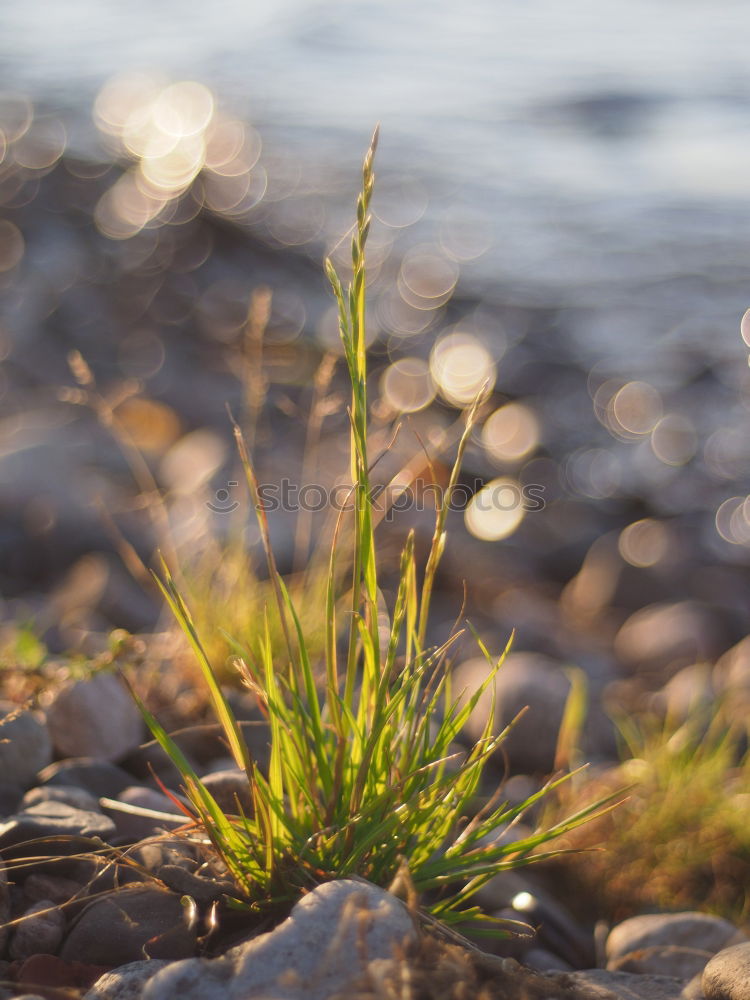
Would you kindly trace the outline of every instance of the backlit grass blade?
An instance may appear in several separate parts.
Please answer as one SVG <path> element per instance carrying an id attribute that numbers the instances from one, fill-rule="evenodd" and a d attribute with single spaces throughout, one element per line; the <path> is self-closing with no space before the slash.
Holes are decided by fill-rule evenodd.
<path id="1" fill-rule="evenodd" d="M 219 685 L 214 672 L 195 629 L 191 616 L 178 590 L 165 562 L 163 562 L 164 582 L 155 574 L 156 580 L 178 623 L 187 637 L 195 653 L 218 720 L 228 741 L 230 750 L 238 767 L 242 768 L 248 776 L 248 780 L 252 782 L 253 761 L 238 724 Z"/>

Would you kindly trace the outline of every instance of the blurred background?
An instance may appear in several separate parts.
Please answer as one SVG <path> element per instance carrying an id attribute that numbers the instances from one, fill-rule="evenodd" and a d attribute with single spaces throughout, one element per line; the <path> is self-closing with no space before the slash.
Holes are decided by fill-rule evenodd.
<path id="1" fill-rule="evenodd" d="M 443 580 L 446 623 L 457 614 L 463 576 L 470 576 L 472 620 L 499 643 L 515 625 L 518 647 L 579 664 L 602 689 L 626 678 L 651 691 L 696 662 L 711 662 L 750 631 L 750 426 L 749 330 L 739 331 L 750 297 L 750 14 L 744 0 L 549 0 L 448 2 L 148 2 L 28 0 L 0 6 L 0 580 L 5 623 L 31 622 L 51 648 L 81 647 L 113 626 L 154 629 L 161 604 L 138 574 L 167 533 L 177 551 L 195 553 L 206 538 L 226 540 L 249 509 L 237 481 L 226 402 L 244 419 L 264 480 L 333 483 L 346 467 L 347 428 L 337 367 L 335 315 L 320 267 L 327 252 L 344 268 L 361 160 L 375 122 L 381 123 L 370 259 L 374 450 L 387 447 L 400 414 L 405 428 L 378 471 L 385 485 L 426 441 L 436 459 L 449 461 L 461 411 L 487 379 L 494 389 L 465 461 L 466 498 L 493 488 L 509 501 L 494 507 L 471 500 L 454 515 Z M 281 514 L 272 521 L 284 568 L 304 563 L 313 531 Z M 396 534 L 415 524 L 429 540 L 430 520 L 410 511 L 393 519 Z M 533 486 L 544 508 L 521 502 Z"/>

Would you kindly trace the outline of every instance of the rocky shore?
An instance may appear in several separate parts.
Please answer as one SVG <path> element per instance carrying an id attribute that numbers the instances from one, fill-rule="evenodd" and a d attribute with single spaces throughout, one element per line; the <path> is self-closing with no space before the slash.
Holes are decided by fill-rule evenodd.
<path id="1" fill-rule="evenodd" d="M 401 999 L 744 1000 L 750 995 L 750 944 L 742 926 L 701 912 L 652 912 L 602 923 L 587 905 L 588 887 L 574 888 L 544 867 L 498 874 L 479 897 L 486 914 L 523 922 L 530 930 L 484 951 L 430 927 L 396 897 L 356 879 L 315 886 L 293 910 L 262 922 L 237 907 L 237 891 L 186 813 L 175 771 L 146 738 L 140 715 L 116 673 L 88 670 L 115 627 L 143 634 L 152 693 L 181 728 L 180 746 L 226 810 L 244 801 L 248 790 L 194 694 L 183 661 L 151 653 L 166 632 L 160 598 L 141 577 L 165 538 L 192 556 L 212 539 L 225 543 L 234 471 L 225 406 L 257 418 L 254 455 L 266 481 L 305 477 L 306 407 L 326 356 L 327 301 L 314 246 L 298 251 L 273 236 L 273 206 L 233 217 L 204 176 L 170 202 L 165 220 L 124 233 L 94 224 L 129 165 L 86 161 L 34 138 L 10 138 L 0 174 L 3 404 L 0 462 L 0 580 L 3 596 L 0 761 L 0 1000 L 173 1000 Z M 466 325 L 497 375 L 489 410 L 519 402 L 539 432 L 521 455 L 499 451 L 483 430 L 467 449 L 465 484 L 471 494 L 502 472 L 544 489 L 545 504 L 500 543 L 480 538 L 457 511 L 436 591 L 435 642 L 442 640 L 456 616 L 465 577 L 471 621 L 491 648 L 502 649 L 512 628 L 517 642 L 496 682 L 497 726 L 529 707 L 510 735 L 493 777 L 521 800 L 558 766 L 560 728 L 572 687 L 586 684 L 587 718 L 568 754 L 593 762 L 602 780 L 624 786 L 613 714 L 681 723 L 721 699 L 727 727 L 744 725 L 750 687 L 745 439 L 747 372 L 688 323 L 639 364 L 594 360 L 583 348 L 603 311 L 521 303 L 502 286 L 481 302 L 454 294 L 379 302 L 380 338 L 373 343 L 373 385 L 404 355 L 428 363 L 434 341 Z M 346 461 L 347 420 L 331 358 L 328 381 L 320 394 L 316 475 L 333 483 Z M 377 473 L 387 485 L 415 452 L 415 440 L 393 439 L 394 403 L 383 388 L 373 399 L 373 441 L 382 454 Z M 437 428 L 436 471 L 462 405 L 445 390 L 409 419 L 426 442 Z M 433 527 L 430 510 L 409 510 L 379 532 L 386 565 L 408 526 L 424 545 Z M 271 526 L 283 571 L 296 567 L 293 521 L 284 510 Z M 263 758 L 265 735 L 254 706 L 235 693 L 238 715 Z M 459 688 L 475 688 L 487 668 L 464 649 L 455 671 Z M 268 302 L 263 345 L 248 343 L 253 311 Z M 383 282 L 397 287 L 404 268 L 396 259 L 380 262 Z M 482 704 L 466 736 L 482 730 Z"/>
<path id="2" fill-rule="evenodd" d="M 570 898 L 552 873 L 532 868 L 497 874 L 477 897 L 485 912 L 527 925 L 507 940 L 476 944 L 428 924 L 394 896 L 362 880 L 330 882 L 312 889 L 290 913 L 262 920 L 231 904 L 239 894 L 208 843 L 181 808 L 184 801 L 171 765 L 152 744 L 144 744 L 143 723 L 129 693 L 116 674 L 101 672 L 88 679 L 63 682 L 41 711 L 6 705 L 0 728 L 0 853 L 3 863 L 0 887 L 2 1000 L 80 996 L 88 1000 L 262 1000 L 417 997 L 560 998 L 574 1000 L 745 1000 L 750 980 L 750 939 L 728 920 L 698 912 L 646 913 L 609 926 L 580 918 L 581 900 Z M 222 807 L 234 812 L 238 801 L 248 807 L 246 777 L 229 763 L 214 726 L 185 728 L 179 742 Z M 521 769 L 534 742 L 520 731 L 509 758 Z M 259 754 L 264 744 L 263 725 L 251 720 L 244 725 Z M 507 688 L 498 692 L 500 710 L 512 710 L 513 663 Z M 537 727 L 551 723 L 543 714 L 531 718 Z"/>

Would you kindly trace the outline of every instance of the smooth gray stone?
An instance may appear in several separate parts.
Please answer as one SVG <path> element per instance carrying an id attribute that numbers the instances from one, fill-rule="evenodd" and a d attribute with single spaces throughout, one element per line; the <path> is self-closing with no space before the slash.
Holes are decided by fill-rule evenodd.
<path id="1" fill-rule="evenodd" d="M 145 735 L 145 726 L 141 715 L 131 695 L 118 677 L 111 673 L 97 673 L 89 678 L 75 682 L 61 689 L 47 709 L 47 728 L 57 753 L 64 757 L 92 757 L 115 762 L 140 745 Z"/>
<path id="2" fill-rule="evenodd" d="M 149 958 L 182 959 L 195 953 L 195 936 L 188 928 L 183 916 L 184 912 L 178 896 L 151 886 L 128 887 L 92 901 L 79 915 L 67 936 L 59 953 L 62 959 L 112 967 L 142 960 L 147 945 Z M 160 948 L 160 955 L 151 950 Z"/>
<path id="3" fill-rule="evenodd" d="M 0 702 L 0 773 L 3 783 L 18 785 L 25 788 L 33 783 L 38 772 L 49 764 L 52 758 L 52 746 L 46 725 L 33 713 L 6 702 Z"/>
<path id="4" fill-rule="evenodd" d="M 40 785 L 74 785 L 85 789 L 97 798 L 104 797 L 116 798 L 121 792 L 134 784 L 134 779 L 128 772 L 110 762 L 89 757 L 79 757 L 56 762 L 45 768 L 38 776 Z"/>
<path id="5" fill-rule="evenodd" d="M 208 904 L 218 899 L 227 891 L 231 894 L 237 888 L 230 882 L 222 882 L 192 874 L 183 867 L 176 865 L 163 865 L 156 872 L 158 878 L 171 890 L 178 893 L 191 896 L 199 904 Z"/>
<path id="6" fill-rule="evenodd" d="M 44 785 L 35 787 L 29 790 L 22 798 L 20 812 L 41 802 L 62 802 L 74 808 L 89 812 L 101 812 L 99 805 L 98 798 L 81 787 L 72 784 L 70 785 Z"/>
<path id="7" fill-rule="evenodd" d="M 39 803 L 9 818 L 0 825 L 0 850 L 6 851 L 29 841 L 52 837 L 57 838 L 54 843 L 34 845 L 35 853 L 69 854 L 80 850 L 80 844 L 66 843 L 66 839 L 80 837 L 91 838 L 96 836 L 107 842 L 114 834 L 115 828 L 111 820 L 99 813 L 79 810 L 62 802 L 51 802 Z"/>
<path id="8" fill-rule="evenodd" d="M 64 935 L 66 920 L 63 911 L 50 900 L 43 900 L 31 906 L 24 914 L 22 922 L 16 925 L 13 931 L 9 950 L 11 958 L 18 960 L 29 958 L 36 954 L 56 954 Z"/>
<path id="9" fill-rule="evenodd" d="M 657 1000 L 684 1000 L 683 994 L 684 980 L 663 976 L 642 975 L 599 969 L 591 969 L 568 974 L 568 981 L 578 987 L 586 990 L 586 1000 L 595 1000 L 599 997 L 603 1000 Z"/>
<path id="10" fill-rule="evenodd" d="M 688 981 L 702 972 L 708 961 L 713 957 L 713 952 L 696 948 L 674 945 L 655 945 L 633 951 L 609 962 L 608 969 L 639 974 L 666 975 Z"/>
<path id="11" fill-rule="evenodd" d="M 252 811 L 252 799 L 246 774 L 239 768 L 228 768 L 208 773 L 201 780 L 224 812 L 234 814 L 238 813 L 237 801 L 246 815 Z"/>
<path id="12" fill-rule="evenodd" d="M 522 712 L 524 713 L 503 742 L 502 753 L 507 756 L 512 774 L 548 774 L 553 770 L 559 729 L 570 688 L 570 682 L 558 662 L 539 653 L 509 653 L 491 685 L 484 692 L 466 724 L 465 732 L 473 742 L 481 737 L 494 695 L 495 703 L 494 734 L 498 734 Z M 482 685 L 490 670 L 484 657 L 476 657 L 461 663 L 455 672 L 453 681 L 456 692 L 466 691 L 467 699 Z"/>
<path id="13" fill-rule="evenodd" d="M 631 952 L 660 945 L 667 945 L 694 948 L 714 953 L 725 947 L 729 942 L 734 943 L 738 936 L 744 938 L 734 925 L 722 918 L 700 912 L 687 911 L 679 913 L 647 914 L 630 918 L 616 925 L 609 933 L 605 948 L 608 965 Z"/>

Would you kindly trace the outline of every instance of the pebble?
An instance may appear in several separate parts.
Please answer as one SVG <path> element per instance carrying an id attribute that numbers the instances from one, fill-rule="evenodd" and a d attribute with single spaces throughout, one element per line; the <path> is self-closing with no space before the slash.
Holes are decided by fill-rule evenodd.
<path id="1" fill-rule="evenodd" d="M 72 926 L 59 953 L 61 958 L 91 964 L 113 967 L 144 959 L 144 948 L 148 945 L 149 957 L 181 959 L 195 953 L 195 938 L 183 919 L 183 910 L 179 896 L 154 887 L 137 885 L 94 900 L 85 907 Z M 161 955 L 152 955 L 152 948 L 168 937 Z"/>
<path id="2" fill-rule="evenodd" d="M 199 904 L 208 904 L 218 899 L 226 892 L 232 894 L 237 891 L 234 883 L 219 881 L 213 878 L 205 878 L 191 873 L 184 868 L 177 865 L 162 865 L 156 872 L 158 878 L 171 890 L 182 895 L 189 895 Z"/>
<path id="3" fill-rule="evenodd" d="M 24 793 L 24 789 L 21 785 L 0 780 L 0 816 L 5 816 L 18 811 Z"/>
<path id="4" fill-rule="evenodd" d="M 101 800 L 103 811 L 115 824 L 118 843 L 133 843 L 154 835 L 162 830 L 181 826 L 186 822 L 186 818 L 171 799 L 165 795 L 154 790 L 138 786 L 133 786 L 126 789 L 118 795 L 116 800 L 105 798 Z"/>
<path id="5" fill-rule="evenodd" d="M 616 636 L 614 646 L 616 657 L 629 672 L 637 672 L 640 677 L 650 673 L 665 682 L 682 668 L 698 662 L 711 661 L 720 651 L 719 631 L 714 617 L 704 605 L 695 601 L 652 604 L 636 611 L 624 622 Z"/>
<path id="6" fill-rule="evenodd" d="M 196 959 L 175 963 L 158 973 L 146 985 L 142 1000 L 241 1000 L 252 997 L 272 997 L 276 1000 L 326 1000 L 363 974 L 370 960 L 392 957 L 394 949 L 415 938 L 416 931 L 406 908 L 394 896 L 368 883 L 350 880 L 338 880 L 321 885 L 298 902 L 287 919 L 274 930 L 232 949 L 225 957 L 212 960 Z"/>
<path id="7" fill-rule="evenodd" d="M 167 960 L 151 959 L 125 964 L 104 975 L 87 991 L 82 1000 L 140 1000 L 144 986 L 153 976 L 168 964 Z"/>
<path id="8" fill-rule="evenodd" d="M 531 947 L 523 956 L 523 965 L 533 970 L 541 972 L 569 972 L 574 970 L 574 967 L 562 959 L 556 954 L 542 947 Z"/>
<path id="9" fill-rule="evenodd" d="M 647 914 L 630 918 L 620 923 L 613 928 L 607 938 L 605 950 L 608 965 L 629 953 L 657 946 L 679 946 L 685 948 L 694 948 L 713 953 L 739 940 L 746 940 L 744 935 L 725 919 L 704 913 L 687 911 L 679 913 Z"/>
<path id="10" fill-rule="evenodd" d="M 750 1000 L 750 942 L 744 942 L 722 950 L 711 959 L 704 969 L 701 984 L 706 1000 Z"/>
<path id="11" fill-rule="evenodd" d="M 63 939 L 66 922 L 63 912 L 52 900 L 43 900 L 36 903 L 23 913 L 23 921 L 15 926 L 10 944 L 10 957 L 16 960 L 29 958 L 36 954 L 55 954 Z"/>
<path id="12" fill-rule="evenodd" d="M 700 663 L 681 668 L 651 699 L 652 706 L 662 716 L 674 724 L 681 724 L 695 717 L 697 712 L 707 712 L 715 701 L 716 695 L 712 682 L 712 669 L 709 664 Z"/>
<path id="13" fill-rule="evenodd" d="M 99 673 L 87 679 L 79 681 L 61 689 L 47 709 L 47 727 L 56 751 L 62 757 L 92 757 L 113 762 L 122 758 L 141 743 L 145 735 L 144 722 L 131 695 L 116 675 L 107 673 Z"/>
<path id="14" fill-rule="evenodd" d="M 714 666 L 713 679 L 715 688 L 723 698 L 723 707 L 730 718 L 742 723 L 746 720 L 750 706 L 750 635 L 747 636 L 721 656 Z"/>
<path id="15" fill-rule="evenodd" d="M 178 866 L 190 872 L 194 872 L 200 865 L 203 859 L 200 848 L 194 843 L 184 838 L 176 837 L 172 839 L 161 839 L 153 841 L 147 841 L 137 845 L 129 851 L 129 856 L 147 871 L 155 875 L 163 865 Z"/>
<path id="16" fill-rule="evenodd" d="M 52 759 L 52 746 L 46 726 L 35 714 L 27 710 L 20 710 L 15 706 L 3 701 L 0 705 L 0 747 L 0 773 L 4 784 L 16 785 L 26 788 L 34 782 L 38 772 L 49 764 Z"/>
<path id="17" fill-rule="evenodd" d="M 665 976 L 641 975 L 598 969 L 591 969 L 569 973 L 568 981 L 581 989 L 587 1000 L 684 1000 L 684 982 L 679 979 Z"/>
<path id="18" fill-rule="evenodd" d="M 719 689 L 748 692 L 750 688 L 750 635 L 747 635 L 724 653 L 717 661 L 714 668 L 714 681 Z"/>
<path id="19" fill-rule="evenodd" d="M 133 777 L 127 771 L 108 761 L 87 757 L 80 757 L 58 761 L 45 768 L 38 776 L 39 783 L 44 786 L 74 785 L 90 792 L 97 800 L 101 797 L 115 797 L 127 788 L 133 785 Z"/>
<path id="20" fill-rule="evenodd" d="M 201 779 L 224 813 L 238 814 L 237 800 L 240 806 L 247 815 L 252 809 L 252 799 L 246 774 L 242 769 L 234 767 L 211 772 Z"/>
<path id="21" fill-rule="evenodd" d="M 533 774 L 549 774 L 554 768 L 558 733 L 571 684 L 556 662 L 542 654 L 510 653 L 497 673 L 494 684 L 495 714 L 493 733 L 497 734 L 514 720 L 520 712 L 525 711 L 503 743 L 501 752 L 506 755 L 512 773 Z M 482 656 L 463 662 L 454 673 L 454 690 L 458 693 L 466 690 L 466 698 L 474 693 L 485 680 L 489 670 L 487 662 Z M 492 701 L 492 686 L 485 690 L 465 727 L 466 736 L 474 743 L 480 738 Z"/>
<path id="22" fill-rule="evenodd" d="M 608 962 L 607 969 L 641 974 L 665 975 L 687 981 L 703 971 L 706 964 L 713 956 L 714 952 L 697 948 L 672 945 L 656 945 L 635 950 Z"/>
<path id="23" fill-rule="evenodd" d="M 61 802 L 50 801 L 38 803 L 23 811 L 9 817 L 0 824 L 0 850 L 4 851 L 40 838 L 56 838 L 52 843 L 34 845 L 34 852 L 42 854 L 69 854 L 78 852 L 82 846 L 72 838 L 83 837 L 89 838 L 98 837 L 108 842 L 115 833 L 115 827 L 111 820 L 100 813 L 80 810 Z"/>
<path id="24" fill-rule="evenodd" d="M 67 903 L 81 891 L 83 884 L 75 880 L 57 875 L 51 875 L 44 872 L 34 872 L 25 879 L 23 884 L 24 896 L 29 903 L 35 903 L 50 899 L 53 903 L 60 904 Z"/>
<path id="25" fill-rule="evenodd" d="M 21 994 L 28 995 L 45 987 L 51 987 L 57 992 L 48 994 L 44 988 L 45 998 L 75 995 L 88 988 L 108 970 L 102 967 L 78 962 L 69 962 L 59 957 L 45 954 L 37 954 L 24 961 L 16 974 L 16 980 Z M 26 993 L 23 988 L 29 988 Z"/>
<path id="26" fill-rule="evenodd" d="M 38 786 L 29 790 L 23 797 L 21 801 L 21 809 L 23 810 L 42 802 L 62 802 L 76 809 L 89 812 L 100 812 L 99 802 L 97 797 L 84 789 L 73 785 L 67 786 Z"/>

